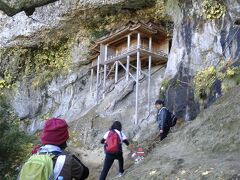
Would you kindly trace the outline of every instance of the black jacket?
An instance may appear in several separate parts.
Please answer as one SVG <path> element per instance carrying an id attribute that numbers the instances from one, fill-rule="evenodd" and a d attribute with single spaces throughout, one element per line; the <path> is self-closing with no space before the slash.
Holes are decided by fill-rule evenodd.
<path id="1" fill-rule="evenodd" d="M 87 167 L 74 155 L 63 152 L 65 153 L 62 153 L 66 155 L 66 159 L 62 170 L 60 174 L 60 176 L 63 176 L 64 178 L 64 180 L 72 180 L 74 178 L 76 180 L 82 180 L 86 179 L 89 175 L 89 171 L 88 167 Z"/>
<path id="2" fill-rule="evenodd" d="M 169 117 L 167 116 L 169 116 L 168 109 L 166 107 L 162 107 L 158 112 L 157 117 L 158 126 L 160 130 L 162 130 L 166 128 L 169 128 L 168 121 Z"/>

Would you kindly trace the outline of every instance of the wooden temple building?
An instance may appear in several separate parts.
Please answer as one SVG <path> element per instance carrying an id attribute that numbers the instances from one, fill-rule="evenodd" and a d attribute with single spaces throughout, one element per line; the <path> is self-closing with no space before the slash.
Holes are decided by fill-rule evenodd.
<path id="1" fill-rule="evenodd" d="M 140 22 L 135 23 L 130 21 L 129 23 L 117 30 L 113 32 L 108 35 L 101 38 L 95 42 L 90 51 L 91 56 L 88 58 L 92 61 L 91 74 L 91 86 L 90 90 L 94 95 L 97 101 L 101 98 L 103 98 L 106 90 L 106 82 L 110 77 L 114 76 L 115 83 L 119 82 L 119 69 L 123 69 L 125 73 L 124 77 L 127 82 L 131 77 L 136 83 L 136 93 L 135 116 L 135 124 L 139 123 L 138 122 L 138 102 L 139 82 L 139 78 L 141 74 L 145 74 L 148 79 L 148 106 L 150 111 L 150 94 L 151 74 L 151 70 L 152 66 L 156 65 L 165 65 L 168 59 L 168 55 L 170 50 L 171 43 L 171 39 L 167 31 L 162 27 L 151 22 L 146 23 Z M 94 76 L 96 79 L 96 83 L 94 88 L 93 81 Z M 136 72 L 130 72 L 130 68 Z M 101 89 L 102 94 L 99 93 Z M 145 68 L 145 71 L 141 70 Z"/>

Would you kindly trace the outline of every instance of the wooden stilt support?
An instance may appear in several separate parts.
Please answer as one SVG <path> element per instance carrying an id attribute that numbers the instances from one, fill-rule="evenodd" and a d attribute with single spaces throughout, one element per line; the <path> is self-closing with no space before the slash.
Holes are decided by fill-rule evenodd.
<path id="1" fill-rule="evenodd" d="M 93 68 L 91 68 L 91 72 L 90 81 L 90 94 L 93 95 Z"/>
<path id="2" fill-rule="evenodd" d="M 115 68 L 115 85 L 118 81 L 118 61 L 116 61 Z"/>
<path id="3" fill-rule="evenodd" d="M 130 57 L 128 54 L 127 58 L 126 69 L 126 79 L 128 82 L 129 78 L 129 67 L 130 61 Z M 129 53 L 131 42 L 131 35 L 130 34 L 128 35 L 127 44 L 128 51 Z"/>
<path id="4" fill-rule="evenodd" d="M 108 53 L 107 54 L 108 49 L 108 45 L 103 46 L 105 47 L 104 50 L 104 62 L 106 62 L 107 61 Z"/>
<path id="5" fill-rule="evenodd" d="M 126 67 L 120 62 L 122 61 L 118 61 L 119 65 L 121 65 L 124 70 L 126 71 Z M 134 81 L 136 81 L 136 79 L 129 71 L 129 75 L 132 79 L 133 78 Z"/>
<path id="6" fill-rule="evenodd" d="M 105 97 L 106 83 L 106 78 L 107 70 L 107 66 L 105 63 L 104 68 L 104 72 L 103 85 L 103 100 Z"/>
<path id="7" fill-rule="evenodd" d="M 148 75 L 148 110 L 150 113 L 150 93 L 151 79 L 151 66 L 152 58 L 153 57 L 149 56 L 149 60 Z"/>
<path id="8" fill-rule="evenodd" d="M 141 37 L 139 32 L 137 35 L 137 48 L 140 48 L 141 46 Z"/>
<path id="9" fill-rule="evenodd" d="M 138 124 L 138 95 L 139 91 L 138 93 L 139 89 L 139 72 L 140 58 L 140 52 L 138 49 L 137 54 L 137 64 L 136 79 L 136 95 L 135 110 L 135 122 L 133 123 Z"/>
<path id="10" fill-rule="evenodd" d="M 104 70 L 103 85 L 103 100 L 105 97 L 106 83 L 107 68 L 107 66 L 108 65 L 104 64 Z M 108 57 L 108 52 L 107 54 L 108 49 L 108 45 L 105 45 L 105 47 L 104 52 L 105 50 L 104 55 L 104 62 L 106 62 Z"/>
<path id="11" fill-rule="evenodd" d="M 102 85 L 102 81 L 103 77 L 102 73 L 103 71 L 103 67 L 100 67 L 99 76 L 99 86 Z"/>
<path id="12" fill-rule="evenodd" d="M 148 110 L 150 113 L 150 93 L 151 79 L 151 70 L 152 56 L 149 56 L 149 60 L 148 75 Z M 152 52 L 152 37 L 149 37 L 149 51 Z"/>
<path id="13" fill-rule="evenodd" d="M 137 44 L 138 52 L 140 47 L 141 49 L 141 37 L 139 32 L 137 35 Z M 140 76 L 141 73 L 141 61 L 139 61 L 139 67 L 138 72 Z M 140 57 L 139 58 L 140 60 Z"/>
<path id="14" fill-rule="evenodd" d="M 129 79 L 129 68 L 130 60 L 130 56 L 127 56 L 126 70 L 126 81 L 130 80 Z"/>
<path id="15" fill-rule="evenodd" d="M 97 72 L 96 77 L 97 75 L 96 79 L 97 77 L 96 82 L 96 101 L 98 104 L 98 100 L 99 86 L 98 88 L 99 84 L 99 77 L 100 63 L 100 56 L 98 56 L 97 61 Z"/>

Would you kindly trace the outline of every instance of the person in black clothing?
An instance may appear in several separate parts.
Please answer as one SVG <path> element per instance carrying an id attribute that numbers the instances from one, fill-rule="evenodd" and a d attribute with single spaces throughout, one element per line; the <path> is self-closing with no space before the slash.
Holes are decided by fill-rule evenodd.
<path id="1" fill-rule="evenodd" d="M 170 129 L 170 126 L 168 124 L 168 119 L 169 119 L 168 115 L 168 111 L 166 107 L 164 107 L 164 101 L 159 99 L 155 102 L 155 106 L 158 111 L 157 116 L 157 120 L 160 134 L 160 138 L 161 142 L 164 138 L 166 138 Z"/>
<path id="2" fill-rule="evenodd" d="M 119 163 L 119 172 L 118 176 L 120 177 L 122 176 L 124 172 L 124 167 L 123 169 L 124 163 L 122 148 L 122 142 L 126 144 L 128 147 L 129 143 L 129 140 L 128 142 L 127 138 L 122 131 L 122 126 L 120 122 L 119 121 L 115 121 L 112 125 L 109 131 L 106 132 L 101 141 L 102 144 L 105 144 L 106 138 L 107 140 L 108 135 L 111 130 L 115 131 L 118 135 L 121 141 L 119 152 L 117 153 L 112 154 L 105 151 L 105 157 L 103 169 L 100 176 L 100 180 L 105 180 L 110 169 L 115 159 L 117 159 Z"/>

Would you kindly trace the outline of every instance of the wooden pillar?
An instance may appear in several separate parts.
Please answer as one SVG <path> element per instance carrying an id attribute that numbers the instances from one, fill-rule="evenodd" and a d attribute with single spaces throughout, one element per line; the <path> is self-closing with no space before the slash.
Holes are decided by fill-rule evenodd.
<path id="1" fill-rule="evenodd" d="M 149 37 L 149 51 L 152 52 L 152 37 Z"/>
<path id="2" fill-rule="evenodd" d="M 139 53 L 139 60 L 140 58 L 140 53 L 139 49 L 141 46 L 141 37 L 139 32 L 137 35 L 137 49 Z M 139 63 L 139 69 L 138 72 L 140 76 L 141 73 L 141 61 L 137 62 Z"/>
<path id="3" fill-rule="evenodd" d="M 104 50 L 104 61 L 106 62 L 107 61 L 108 53 L 107 54 L 108 49 L 108 45 L 103 46 L 105 47 Z"/>
<path id="4" fill-rule="evenodd" d="M 92 94 L 93 90 L 93 61 L 92 64 L 91 71 L 90 84 L 90 94 Z"/>
<path id="5" fill-rule="evenodd" d="M 150 113 L 150 93 L 151 79 L 151 68 L 152 60 L 152 56 L 149 56 L 149 60 L 148 73 L 148 110 Z M 149 51 L 152 52 L 152 37 L 149 37 Z"/>
<path id="6" fill-rule="evenodd" d="M 141 51 L 137 50 L 137 63 L 136 78 L 136 95 L 135 110 L 135 122 L 133 123 L 138 124 L 138 100 L 139 86 L 139 77 L 140 63 L 140 52 Z"/>
<path id="7" fill-rule="evenodd" d="M 131 34 L 129 34 L 127 40 L 127 45 L 128 51 L 129 51 L 131 44 Z"/>
<path id="8" fill-rule="evenodd" d="M 107 66 L 108 65 L 104 64 L 104 72 L 103 85 L 103 99 L 105 97 L 106 83 L 106 78 L 107 70 Z"/>
<path id="9" fill-rule="evenodd" d="M 119 65 L 118 61 L 114 62 L 116 63 L 115 66 L 115 83 L 119 82 L 118 81 L 118 63 Z"/>
<path id="10" fill-rule="evenodd" d="M 100 67 L 99 76 L 99 85 L 103 84 L 102 83 L 102 79 L 104 79 L 102 77 L 103 67 Z"/>
<path id="11" fill-rule="evenodd" d="M 137 48 L 140 48 L 141 46 L 141 37 L 139 32 L 137 35 Z"/>
<path id="12" fill-rule="evenodd" d="M 107 70 L 107 66 L 108 65 L 104 64 L 104 72 L 103 77 L 104 75 L 103 80 L 103 99 L 105 97 L 106 83 L 106 78 Z M 104 52 L 105 50 L 104 55 L 104 62 L 106 62 L 107 61 L 108 53 L 107 54 L 108 49 L 108 45 L 105 45 L 105 47 Z"/>
<path id="13" fill-rule="evenodd" d="M 130 61 L 130 57 L 128 54 L 127 58 L 126 69 L 126 79 L 128 82 L 129 78 L 129 67 Z M 131 35 L 129 33 L 127 43 L 128 51 L 129 53 L 130 47 L 131 42 L 130 44 L 131 39 Z"/>
<path id="14" fill-rule="evenodd" d="M 130 60 L 130 56 L 127 56 L 126 70 L 126 81 L 129 81 L 129 70 Z"/>
<path id="15" fill-rule="evenodd" d="M 151 80 L 151 70 L 152 56 L 149 56 L 149 60 L 148 75 L 148 110 L 150 113 L 150 94 L 151 90 L 150 92 Z"/>
<path id="16" fill-rule="evenodd" d="M 96 81 L 97 79 L 96 84 L 96 98 L 98 104 L 98 98 L 99 86 L 98 88 L 99 84 L 99 77 L 100 63 L 100 56 L 98 56 L 97 61 L 97 75 L 96 79 L 97 77 Z"/>

